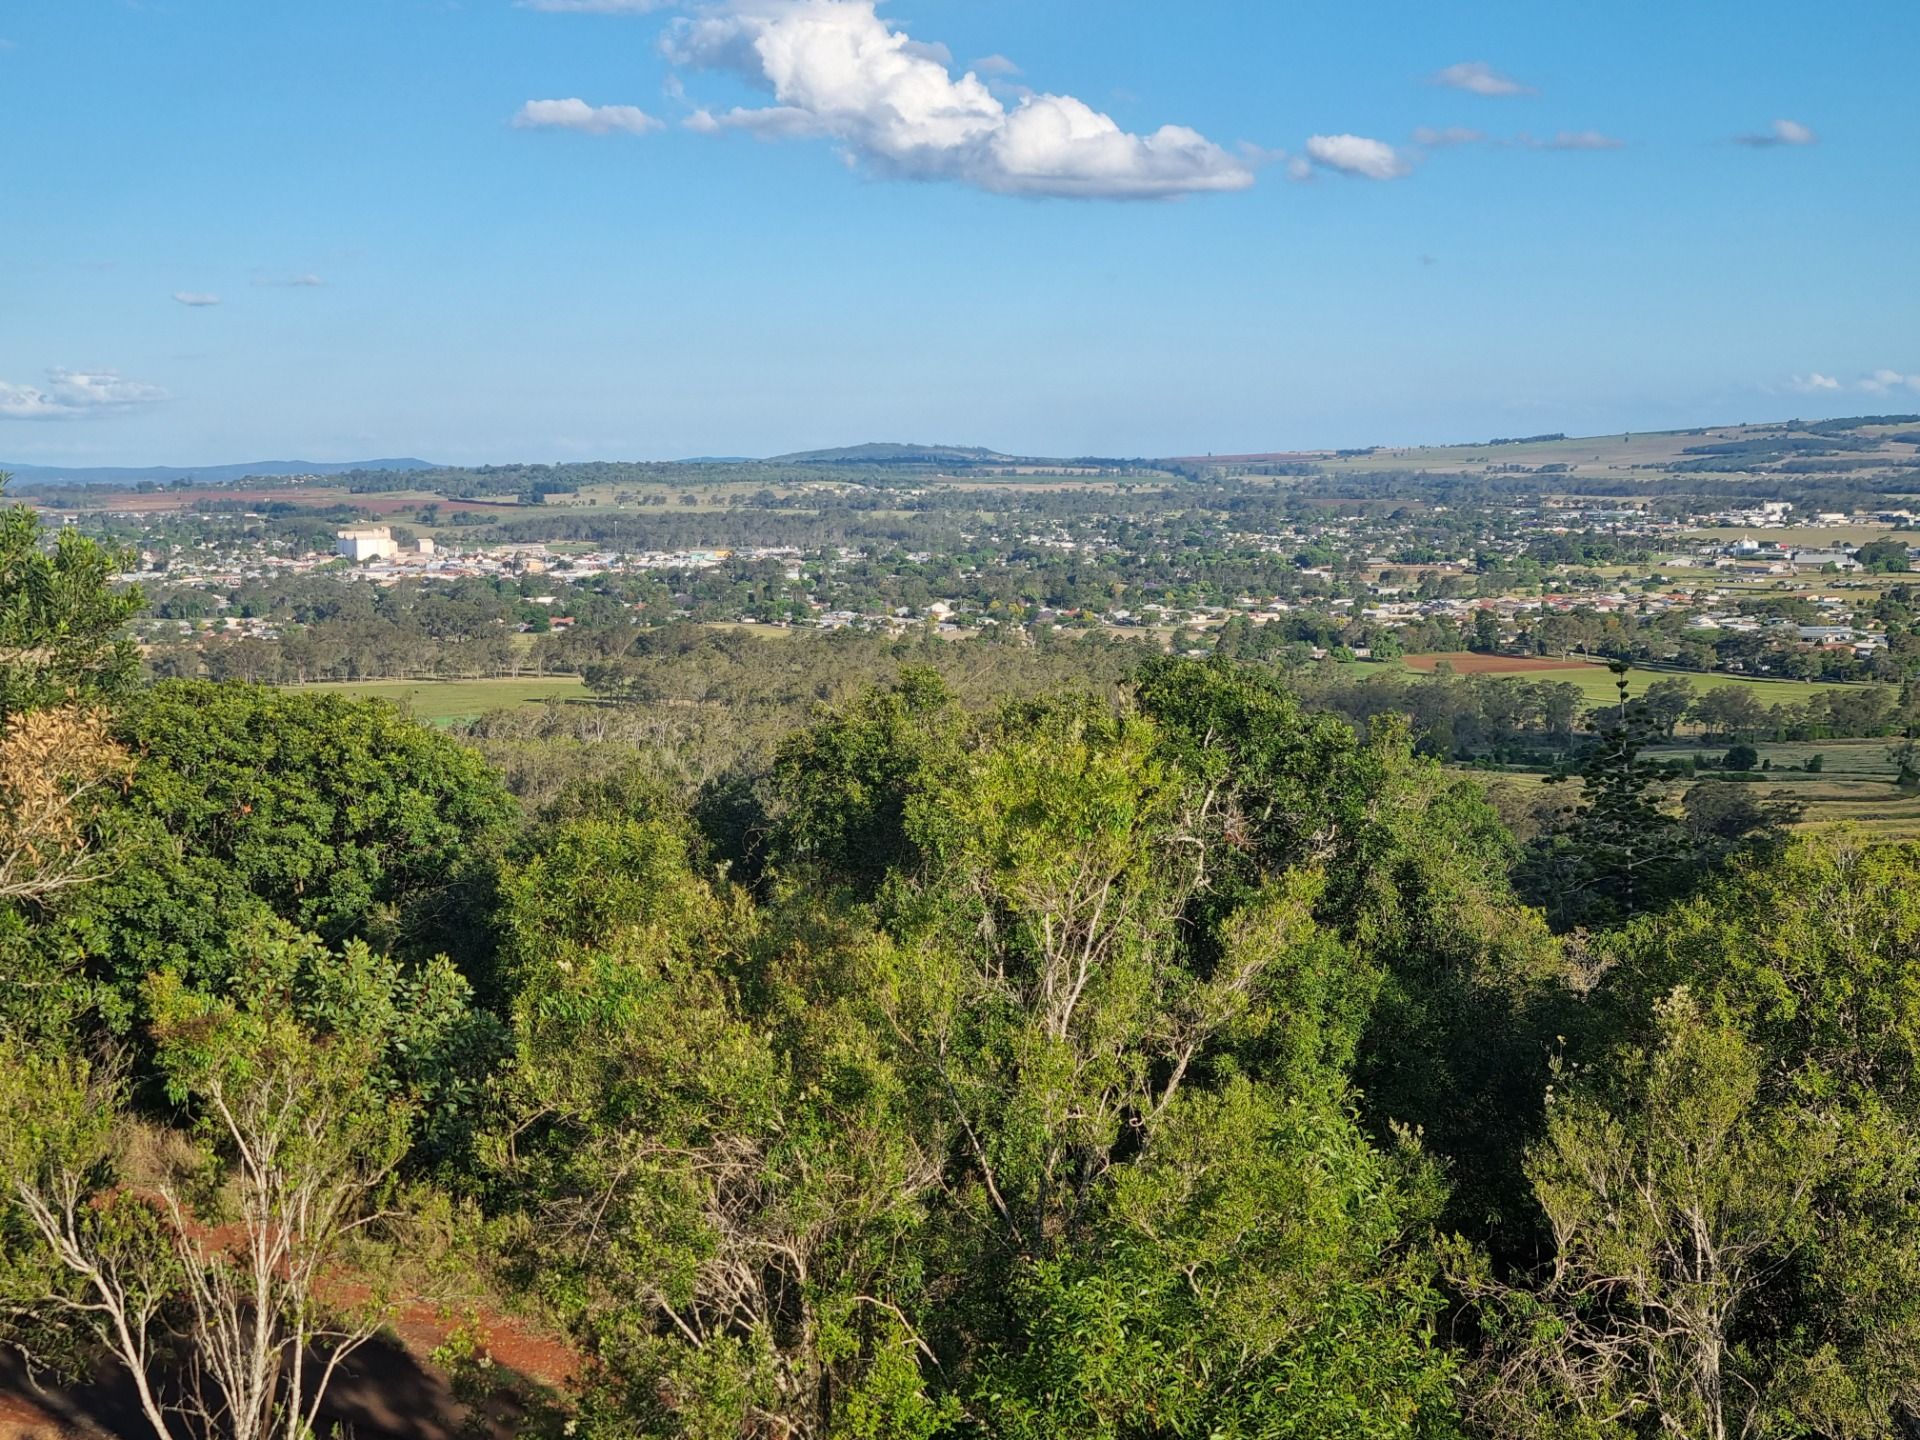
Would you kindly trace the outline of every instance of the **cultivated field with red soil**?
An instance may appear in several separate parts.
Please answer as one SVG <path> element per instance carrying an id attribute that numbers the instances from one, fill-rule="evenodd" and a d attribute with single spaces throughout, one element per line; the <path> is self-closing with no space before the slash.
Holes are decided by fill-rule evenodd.
<path id="1" fill-rule="evenodd" d="M 1424 673 L 1433 673 L 1441 662 L 1446 662 L 1456 674 L 1517 674 L 1533 672 L 1591 668 L 1591 662 L 1573 657 L 1517 657 L 1465 652 L 1446 652 L 1404 656 L 1402 662 L 1407 668 Z"/>

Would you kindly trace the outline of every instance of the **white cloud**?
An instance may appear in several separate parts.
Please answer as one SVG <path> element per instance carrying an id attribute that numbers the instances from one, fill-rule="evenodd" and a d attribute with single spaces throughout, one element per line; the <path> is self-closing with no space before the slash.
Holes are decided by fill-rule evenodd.
<path id="1" fill-rule="evenodd" d="M 1817 393 L 1825 391 L 1839 391 L 1842 387 L 1840 381 L 1834 377 L 1818 372 L 1811 372 L 1804 376 L 1796 376 L 1790 383 L 1793 388 L 1804 393 Z"/>
<path id="2" fill-rule="evenodd" d="M 1417 127 L 1412 136 L 1414 144 L 1427 148 L 1444 148 L 1485 142 L 1488 138 L 1484 132 L 1467 127 L 1451 126 L 1441 128 Z"/>
<path id="3" fill-rule="evenodd" d="M 1541 139 L 1526 135 L 1519 137 L 1518 143 L 1527 148 L 1561 151 L 1610 151 L 1624 148 L 1625 141 L 1595 130 L 1569 131 L 1564 130 L 1549 138 Z"/>
<path id="4" fill-rule="evenodd" d="M 650 12 L 675 0 L 515 0 L 519 7 L 543 12 L 554 13 L 634 14 Z"/>
<path id="5" fill-rule="evenodd" d="M 1347 175 L 1376 180 L 1391 180 L 1408 174 L 1412 166 L 1394 147 L 1380 140 L 1349 134 L 1311 136 L 1306 142 L 1305 151 L 1313 162 Z"/>
<path id="6" fill-rule="evenodd" d="M 1478 60 L 1455 63 L 1444 68 L 1429 78 L 1431 83 L 1489 97 L 1501 97 L 1531 95 L 1538 93 L 1535 89 L 1497 71 L 1487 62 Z"/>
<path id="7" fill-rule="evenodd" d="M 175 291 L 171 297 L 181 305 L 196 308 L 202 308 L 218 306 L 222 303 L 221 297 L 216 294 L 205 292 Z"/>
<path id="8" fill-rule="evenodd" d="M 1907 389 L 1920 394 L 1920 373 L 1905 374 L 1889 369 L 1880 369 L 1859 382 L 1860 388 L 1870 393 L 1884 395 L 1899 389 Z"/>
<path id="9" fill-rule="evenodd" d="M 971 68 L 980 73 L 1001 76 L 1010 76 L 1022 74 L 1021 67 L 1005 55 L 994 53 L 975 60 Z"/>
<path id="10" fill-rule="evenodd" d="M 563 128 L 594 134 L 623 133 L 639 135 L 661 128 L 664 122 L 631 105 L 612 105 L 594 106 L 576 98 L 527 101 L 511 121 L 516 128 Z"/>
<path id="11" fill-rule="evenodd" d="M 299 273 L 276 279 L 260 279 L 255 281 L 255 285 L 285 288 L 323 288 L 329 283 L 318 274 L 308 273 Z"/>
<path id="12" fill-rule="evenodd" d="M 1735 136 L 1735 143 L 1752 148 L 1768 148 L 1810 146 L 1818 143 L 1818 136 L 1811 128 L 1792 119 L 1776 119 L 1766 131 Z"/>
<path id="13" fill-rule="evenodd" d="M 734 0 L 677 22 L 663 46 L 675 64 L 732 71 L 772 94 L 774 105 L 696 112 L 686 124 L 698 131 L 743 130 L 768 138 L 828 137 L 841 141 L 850 156 L 879 173 L 905 179 L 958 181 L 997 193 L 1094 198 L 1149 198 L 1244 188 L 1254 182 L 1250 168 L 1189 127 L 1167 125 L 1147 135 L 1124 132 L 1111 118 L 1071 96 L 1032 93 L 1006 105 L 973 70 L 954 78 L 936 48 L 918 44 L 877 16 L 875 0 Z"/>
<path id="14" fill-rule="evenodd" d="M 123 379 L 114 371 L 48 370 L 45 387 L 0 382 L 0 419 L 66 419 L 123 411 L 169 399 L 162 388 Z"/>

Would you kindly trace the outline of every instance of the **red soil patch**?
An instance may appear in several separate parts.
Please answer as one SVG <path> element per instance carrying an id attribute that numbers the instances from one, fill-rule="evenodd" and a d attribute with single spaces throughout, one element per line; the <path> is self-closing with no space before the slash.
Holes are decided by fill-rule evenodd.
<path id="1" fill-rule="evenodd" d="M 1590 662 L 1571 657 L 1515 657 L 1464 652 L 1406 655 L 1403 662 L 1408 668 L 1424 673 L 1433 673 L 1441 662 L 1446 662 L 1456 674 L 1503 674 L 1576 669 L 1585 668 Z"/>
<path id="2" fill-rule="evenodd" d="M 329 1392 L 321 1427 L 323 1433 L 334 1426 L 373 1440 L 508 1440 L 524 1431 L 526 1385 L 565 1393 L 580 1369 L 579 1357 L 566 1344 L 518 1319 L 485 1311 L 473 1317 L 501 1384 L 474 1409 L 457 1397 L 448 1375 L 432 1362 L 432 1352 L 451 1337 L 457 1322 L 432 1307 L 411 1304 L 391 1319 L 390 1334 L 357 1352 L 343 1366 Z M 104 1359 L 91 1381 L 72 1386 L 33 1384 L 16 1355 L 0 1346 L 0 1440 L 101 1440 L 149 1433 L 123 1373 Z"/>
<path id="3" fill-rule="evenodd" d="M 329 1391 L 321 1426 L 385 1440 L 505 1440 L 522 1433 L 527 1386 L 564 1393 L 582 1368 L 580 1355 L 562 1339 L 522 1319 L 484 1307 L 462 1318 L 439 1306 L 410 1299 L 397 1304 L 383 1335 L 345 1360 Z M 15 1353 L 0 1345 L 0 1440 L 90 1440 L 147 1433 L 124 1373 L 103 1357 L 90 1380 L 74 1386 L 36 1386 Z M 477 1329 L 487 1363 L 498 1367 L 498 1385 L 472 1409 L 457 1396 L 451 1378 L 434 1360 L 434 1352 L 461 1328 Z M 322 1282 L 329 1299 L 346 1306 L 363 1302 L 372 1292 L 358 1277 L 339 1276 Z M 244 1235 L 238 1226 L 206 1226 L 187 1222 L 197 1240 L 213 1249 L 238 1246 Z"/>

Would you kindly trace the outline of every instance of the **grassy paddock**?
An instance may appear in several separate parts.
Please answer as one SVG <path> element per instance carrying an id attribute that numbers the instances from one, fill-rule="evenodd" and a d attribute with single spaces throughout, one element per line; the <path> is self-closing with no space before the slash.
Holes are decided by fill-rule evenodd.
<path id="1" fill-rule="evenodd" d="M 1728 674 L 1656 670 L 1634 667 L 1629 673 L 1630 695 L 1642 695 L 1653 682 L 1677 676 L 1687 681 L 1697 692 L 1728 686 L 1746 687 L 1763 705 L 1802 703 L 1818 692 L 1852 688 L 1834 683 L 1745 677 Z M 1588 706 L 1611 703 L 1617 700 L 1616 678 L 1603 663 L 1575 660 L 1563 669 L 1517 668 L 1509 673 L 1512 677 L 1538 683 L 1564 682 L 1578 685 Z M 1342 668 L 1357 676 L 1392 672 L 1411 673 L 1412 668 L 1400 660 L 1347 662 Z M 1490 657 L 1464 654 L 1452 657 L 1440 656 L 1494 678 L 1503 678 L 1500 670 L 1486 668 Z"/>
<path id="2" fill-rule="evenodd" d="M 436 725 L 468 720 L 491 710 L 558 699 L 585 699 L 588 693 L 579 677 L 556 677 L 510 677 L 468 680 L 378 680 L 359 682 L 320 682 L 296 688 L 361 697 L 387 699 L 408 708 L 417 719 Z"/>
<path id="3" fill-rule="evenodd" d="M 1797 801 L 1804 807 L 1799 828 L 1810 829 L 1839 824 L 1855 825 L 1876 838 L 1893 841 L 1920 840 L 1920 793 L 1902 792 L 1893 783 L 1895 768 L 1886 755 L 1891 741 L 1881 739 L 1756 744 L 1761 761 L 1771 761 L 1774 768 L 1753 781 L 1707 782 L 1741 784 L 1756 796 Z M 1461 771 L 1491 784 L 1524 792 L 1544 786 L 1546 777 L 1538 773 Z M 1725 751 L 1717 747 L 1650 747 L 1644 754 L 1652 760 L 1696 756 L 1719 759 Z M 1823 756 L 1823 768 L 1818 774 L 1785 768 L 1803 766 L 1814 753 Z"/>

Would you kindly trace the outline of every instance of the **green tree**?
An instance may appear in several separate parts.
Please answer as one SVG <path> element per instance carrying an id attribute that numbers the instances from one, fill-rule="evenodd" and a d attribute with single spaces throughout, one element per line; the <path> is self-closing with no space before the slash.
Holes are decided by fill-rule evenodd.
<path id="1" fill-rule="evenodd" d="M 1553 1219 L 1557 1255 L 1532 1288 L 1482 1284 L 1492 1329 L 1479 1381 L 1499 1433 L 1622 1436 L 1648 1433 L 1888 1435 L 1911 1425 L 1920 1391 L 1920 1087 L 1920 964 L 1915 957 L 1920 846 L 1869 844 L 1845 834 L 1797 839 L 1774 859 L 1735 870 L 1699 895 L 1603 939 L 1597 961 L 1606 977 L 1553 1107 L 1553 1133 L 1529 1166 L 1542 1204 Z"/>
<path id="2" fill-rule="evenodd" d="M 1013 1440 L 1128 1439 L 1147 1436 L 1404 1437 L 1452 1434 L 1454 1375 L 1430 1327 L 1435 1301 L 1425 1267 L 1406 1239 L 1430 1219 L 1435 1190 L 1416 1158 L 1369 1147 L 1334 1095 L 1307 1092 L 1292 1098 L 1240 1078 L 1212 1091 L 1185 1091 L 1162 1119 L 1155 1141 L 1139 1162 L 1118 1172 L 1093 1237 L 1066 1255 L 1019 1268 L 1008 1297 L 1024 1319 L 1021 1343 L 994 1356 L 981 1382 L 980 1414 L 991 1432 Z"/>
<path id="3" fill-rule="evenodd" d="M 1907 543 L 1895 537 L 1883 537 L 1861 545 L 1853 557 L 1870 573 L 1905 573 L 1910 569 Z"/>
<path id="4" fill-rule="evenodd" d="M 1736 1030 L 1704 1019 L 1694 998 L 1682 989 L 1660 1007 L 1653 1043 L 1614 1060 L 1612 1082 L 1553 1098 L 1547 1137 L 1528 1167 L 1554 1235 L 1555 1259 L 1537 1288 L 1504 1287 L 1478 1269 L 1462 1274 L 1463 1288 L 1481 1298 L 1489 1348 L 1475 1372 L 1474 1407 L 1493 1434 L 1592 1439 L 1660 1434 L 1709 1437 L 1799 1433 L 1830 1402 L 1836 1357 L 1826 1352 L 1827 1336 L 1798 1323 L 1782 1332 L 1765 1324 L 1768 1283 L 1810 1243 L 1818 1227 L 1817 1192 L 1839 1169 L 1831 1131 L 1810 1108 L 1761 1104 L 1761 1058 Z"/>
<path id="5" fill-rule="evenodd" d="M 975 1402 L 996 1432 L 1039 1435 L 1138 1433 L 1157 1405 L 1185 1397 L 1161 1422 L 1169 1432 L 1272 1428 L 1283 1409 L 1302 1427 L 1405 1434 L 1444 1410 L 1444 1360 L 1429 1347 L 1431 1303 L 1417 1258 L 1397 1263 L 1422 1203 L 1390 1163 L 1369 1181 L 1337 1167 L 1325 1192 L 1274 1191 L 1272 1208 L 1248 1231 L 1245 1204 L 1317 1143 L 1378 1163 L 1343 1108 L 1343 1079 L 1363 1022 L 1342 945 L 1313 918 L 1325 881 L 1310 864 L 1274 869 L 1195 945 L 1182 923 L 1208 876 L 1232 874 L 1219 829 L 1228 810 L 1153 724 L 1089 702 L 1012 708 L 989 728 L 955 771 L 908 803 L 908 827 L 926 867 L 897 923 L 901 982 L 886 1023 L 905 1039 L 918 1081 L 956 1139 L 955 1210 L 943 1217 L 973 1261 L 968 1289 L 1003 1339 L 980 1363 Z M 1381 1343 L 1362 1355 L 1304 1319 L 1356 1315 L 1357 1305 Z M 1346 1257 L 1306 1276 L 1273 1266 L 1298 1246 Z M 1257 698 L 1205 688 L 1207 669 L 1188 677 L 1220 703 Z M 1247 744 L 1281 746 L 1289 736 L 1238 732 Z M 959 1343 L 944 1326 L 936 1350 Z M 1288 1376 L 1284 1405 L 1272 1387 Z"/>
<path id="6" fill-rule="evenodd" d="M 1740 684 L 1733 683 L 1706 690 L 1694 702 L 1689 717 L 1712 737 L 1727 739 L 1753 739 L 1766 724 L 1766 710 L 1749 690 Z"/>
<path id="7" fill-rule="evenodd" d="M 1412 1149 L 1377 1150 L 1355 1120 L 1346 1078 L 1381 979 L 1376 960 L 1318 916 L 1369 826 L 1367 794 L 1338 789 L 1399 765 L 1231 666 L 1161 670 L 1152 717 L 1087 698 L 1015 705 L 971 723 L 938 692 L 879 691 L 784 746 L 768 800 L 784 832 L 756 905 L 707 870 L 696 845 L 661 816 L 589 810 L 534 838 L 501 882 L 517 993 L 509 1113 L 493 1152 L 500 1193 L 515 1197 L 510 1257 L 569 1317 L 600 1363 L 590 1423 L 688 1435 L 930 1435 L 961 1421 L 1008 1435 L 1149 1434 L 1154 1407 L 1169 1403 L 1164 1432 L 1438 1434 L 1449 1424 L 1448 1359 L 1434 1341 L 1433 1263 L 1416 1242 L 1441 1196 L 1435 1173 Z M 1375 882 L 1370 935 L 1431 936 L 1447 900 Z M 1266 802 L 1285 791 L 1322 814 L 1290 815 Z M 1353 825 L 1329 856 L 1326 825 Z"/>
<path id="8" fill-rule="evenodd" d="M 1581 798 L 1532 844 L 1515 877 L 1522 894 L 1543 908 L 1557 930 L 1602 924 L 1662 905 L 1691 888 L 1702 876 L 1686 830 L 1662 802 L 1663 773 L 1641 757 L 1650 729 L 1644 713 L 1628 703 L 1625 671 L 1621 671 L 1619 707 L 1597 716 L 1598 740 L 1580 769 Z"/>
<path id="9" fill-rule="evenodd" d="M 73 528 L 63 528 L 49 548 L 37 513 L 25 505 L 0 506 L 0 721 L 20 711 L 65 703 L 111 701 L 124 694 L 138 678 L 138 654 L 123 629 L 144 604 L 137 588 L 115 589 L 111 577 L 135 563 L 130 553 L 107 549 Z M 0 472 L 0 496 L 7 476 Z"/>
<path id="10" fill-rule="evenodd" d="M 190 988 L 174 973 L 149 982 L 156 1068 L 171 1101 L 195 1119 L 158 1167 L 133 1145 L 127 1087 L 114 1068 L 16 1041 L 0 1041 L 0 1172 L 7 1189 L 0 1281 L 8 1312 L 27 1321 L 12 1336 L 52 1361 L 83 1361 L 96 1349 L 114 1357 L 130 1376 L 144 1418 L 158 1440 L 189 1436 L 309 1440 L 332 1380 L 387 1319 L 386 1276 L 405 1249 L 382 1246 L 395 1221 L 395 1176 L 424 1096 L 408 1077 L 420 1019 L 401 992 L 397 970 L 359 946 L 329 956 L 303 936 L 259 936 L 244 980 L 220 994 Z M 365 1292 L 344 1280 L 347 1265 L 372 1282 Z"/>
<path id="11" fill-rule="evenodd" d="M 516 1052 L 493 1162 L 520 1219 L 506 1239 L 511 1274 L 553 1303 L 600 1362 L 585 1401 L 591 1423 L 654 1435 L 724 1438 L 755 1432 L 808 1436 L 930 1436 L 953 1414 L 923 1376 L 921 1227 L 945 1152 L 945 1130 L 901 1081 L 890 1033 L 875 1027 L 874 993 L 889 982 L 872 943 L 804 910 L 768 934 L 690 871 L 671 840 L 585 821 L 559 837 L 555 855 L 519 872 L 510 888 L 514 934 L 556 937 L 542 969 L 529 969 L 513 1011 Z M 643 855 L 645 882 L 608 904 L 596 892 L 599 874 L 575 860 L 615 854 Z"/>
<path id="12" fill-rule="evenodd" d="M 1416 758 L 1403 723 L 1383 718 L 1367 746 L 1330 716 L 1308 714 L 1275 678 L 1254 668 L 1155 660 L 1142 670 L 1139 701 L 1161 726 L 1160 750 L 1187 780 L 1209 842 L 1188 922 L 1203 937 L 1230 934 L 1228 916 L 1292 870 L 1317 875 L 1314 908 L 1320 959 L 1290 968 L 1289 1008 L 1313 1021 L 1321 1060 L 1357 1076 L 1368 1125 L 1384 1141 L 1398 1125 L 1418 1128 L 1434 1151 L 1460 1162 L 1448 1219 L 1480 1233 L 1498 1216 L 1517 1223 L 1530 1208 L 1519 1172 L 1519 1155 L 1537 1127 L 1547 1048 L 1566 1000 L 1566 960 L 1536 915 L 1517 902 L 1507 876 L 1516 858 L 1512 840 L 1477 785 L 1447 777 L 1435 762 Z M 1198 942 L 1202 967 L 1216 938 Z"/>
<path id="13" fill-rule="evenodd" d="M 382 702 L 246 686 L 163 681 L 123 703 L 115 723 L 116 737 L 139 757 L 131 785 L 111 810 L 126 849 L 111 876 L 77 893 L 43 940 L 108 980 L 123 1003 L 133 1003 L 146 974 L 176 967 L 199 982 L 223 979 L 235 962 L 231 941 L 262 915 L 276 915 L 335 944 L 357 937 L 421 960 L 439 950 L 466 955 L 479 948 L 472 930 L 483 922 L 488 859 L 513 819 L 514 805 L 480 756 Z"/>
<path id="14" fill-rule="evenodd" d="M 909 799 L 949 762 L 961 726 L 950 692 L 936 671 L 907 668 L 895 684 L 869 692 L 844 713 L 791 736 L 780 748 L 774 771 L 775 790 L 781 801 L 775 829 L 775 854 L 788 864 L 807 864 L 825 881 L 847 885 L 869 897 L 891 870 L 909 868 L 915 859 L 904 816 Z"/>
<path id="15" fill-rule="evenodd" d="M 1691 681 L 1683 677 L 1671 676 L 1653 681 L 1640 701 L 1644 712 L 1654 732 L 1664 738 L 1671 739 L 1678 725 L 1686 716 L 1694 703 L 1695 693 Z"/>

